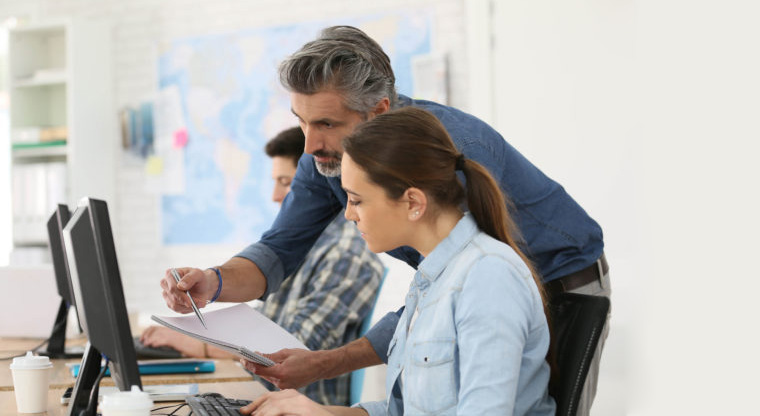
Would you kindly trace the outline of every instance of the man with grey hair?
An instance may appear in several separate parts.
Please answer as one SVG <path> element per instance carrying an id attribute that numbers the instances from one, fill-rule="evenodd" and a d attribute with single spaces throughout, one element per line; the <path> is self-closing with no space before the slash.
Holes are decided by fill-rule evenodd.
<path id="1" fill-rule="evenodd" d="M 566 291 L 610 297 L 608 268 L 604 254 L 601 228 L 556 182 L 546 176 L 510 145 L 495 130 L 479 119 L 453 108 L 427 101 L 411 99 L 395 92 L 395 77 L 388 57 L 376 42 L 359 29 L 347 26 L 326 28 L 317 39 L 307 44 L 280 64 L 280 83 L 291 92 L 291 109 L 306 136 L 305 155 L 301 158 L 292 189 L 272 227 L 256 242 L 219 267 L 219 272 L 189 268 L 178 285 L 168 274 L 162 281 L 166 302 L 175 311 L 187 313 L 192 311 L 182 290 L 189 290 L 198 301 L 216 298 L 224 301 L 239 302 L 262 297 L 278 289 L 283 280 L 299 263 L 322 231 L 347 203 L 347 197 L 340 180 L 341 140 L 359 124 L 394 108 L 413 106 L 430 111 L 443 123 L 460 152 L 487 167 L 514 205 L 509 207 L 522 234 L 524 251 L 537 266 L 550 296 Z M 385 362 L 400 311 L 388 314 L 363 337 L 339 348 L 323 351 L 285 350 L 269 355 L 278 364 L 267 368 L 248 363 L 247 367 L 282 388 L 296 388 L 314 381 Z M 601 349 L 601 342 L 586 385 L 584 403 L 577 414 L 587 414 L 596 389 L 596 376 Z M 420 254 L 409 247 L 401 247 L 388 253 L 416 268 L 421 260 Z"/>

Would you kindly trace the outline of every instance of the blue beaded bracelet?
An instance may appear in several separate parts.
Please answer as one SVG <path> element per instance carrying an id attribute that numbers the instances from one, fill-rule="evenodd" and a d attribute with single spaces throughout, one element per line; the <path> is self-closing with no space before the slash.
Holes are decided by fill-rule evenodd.
<path id="1" fill-rule="evenodd" d="M 219 284 L 218 288 L 215 294 L 211 300 L 210 299 L 209 303 L 212 303 L 216 301 L 219 297 L 221 293 L 222 289 L 222 278 L 220 270 L 217 268 L 209 268 L 209 269 L 214 271 L 216 274 L 218 278 Z"/>

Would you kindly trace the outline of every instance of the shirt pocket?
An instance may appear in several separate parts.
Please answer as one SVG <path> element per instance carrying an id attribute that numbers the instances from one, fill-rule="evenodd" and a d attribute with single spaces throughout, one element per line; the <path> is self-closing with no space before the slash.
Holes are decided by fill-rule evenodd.
<path id="1" fill-rule="evenodd" d="M 417 411 L 429 414 L 440 414 L 456 405 L 458 396 L 457 391 L 457 382 L 455 374 L 455 338 L 451 337 L 419 342 L 415 343 L 411 353 L 410 361 L 404 377 L 405 386 L 404 391 L 409 396 L 407 400 Z"/>

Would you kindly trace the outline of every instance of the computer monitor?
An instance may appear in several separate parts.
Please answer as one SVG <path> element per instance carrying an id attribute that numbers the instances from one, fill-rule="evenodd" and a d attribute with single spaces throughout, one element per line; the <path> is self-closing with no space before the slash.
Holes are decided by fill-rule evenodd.
<path id="1" fill-rule="evenodd" d="M 91 392 L 98 389 L 96 382 L 100 369 L 101 355 L 109 359 L 111 376 L 119 390 L 126 391 L 134 384 L 142 388 L 135 353 L 115 250 L 107 204 L 101 200 L 85 198 L 79 202 L 76 210 L 63 230 L 64 244 L 78 316 L 88 340 L 69 408 L 69 415 L 94 414 L 97 403 L 90 403 Z M 97 402 L 97 390 L 92 396 Z"/>
<path id="2" fill-rule="evenodd" d="M 69 220 L 71 215 L 67 206 L 59 203 L 47 222 L 48 236 L 58 293 L 61 297 L 61 303 L 45 350 L 38 351 L 39 354 L 57 358 L 73 358 L 82 356 L 84 349 L 80 347 L 65 347 L 66 331 L 70 306 L 75 308 L 75 301 L 71 285 L 67 262 L 63 244 L 63 229 Z"/>

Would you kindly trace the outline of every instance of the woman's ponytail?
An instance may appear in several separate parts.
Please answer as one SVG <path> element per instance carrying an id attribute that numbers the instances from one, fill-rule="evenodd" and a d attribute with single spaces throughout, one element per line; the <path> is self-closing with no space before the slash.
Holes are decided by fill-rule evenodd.
<path id="1" fill-rule="evenodd" d="M 466 180 L 466 196 L 468 209 L 481 230 L 492 237 L 510 246 L 529 267 L 543 298 L 545 298 L 540 277 L 525 254 L 521 250 L 518 245 L 519 231 L 508 211 L 508 207 L 512 206 L 511 202 L 503 193 L 490 173 L 481 165 L 473 160 L 463 159 L 463 163 L 458 162 Z"/>

